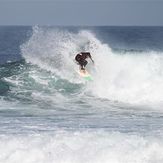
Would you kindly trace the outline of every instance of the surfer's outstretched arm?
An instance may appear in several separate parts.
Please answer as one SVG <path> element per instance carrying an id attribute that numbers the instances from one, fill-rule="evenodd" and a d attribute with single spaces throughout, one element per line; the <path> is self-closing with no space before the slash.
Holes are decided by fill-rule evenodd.
<path id="1" fill-rule="evenodd" d="M 94 64 L 94 61 L 90 55 L 89 59 L 90 58 L 93 64 Z"/>
<path id="2" fill-rule="evenodd" d="M 88 56 L 91 60 L 94 65 L 94 59 L 93 61 L 92 57 L 90 53 L 88 53 Z"/>
<path id="3" fill-rule="evenodd" d="M 91 58 L 90 58 L 93 64 L 94 64 L 94 60 Z"/>

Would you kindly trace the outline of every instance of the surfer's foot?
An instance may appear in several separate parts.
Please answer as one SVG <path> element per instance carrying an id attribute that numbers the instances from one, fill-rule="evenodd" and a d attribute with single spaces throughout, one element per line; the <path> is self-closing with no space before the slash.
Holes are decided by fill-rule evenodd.
<path id="1" fill-rule="evenodd" d="M 85 69 L 83 68 L 81 68 L 80 71 L 84 73 L 85 73 Z"/>
<path id="2" fill-rule="evenodd" d="M 86 69 L 82 67 L 81 70 L 85 70 Z"/>

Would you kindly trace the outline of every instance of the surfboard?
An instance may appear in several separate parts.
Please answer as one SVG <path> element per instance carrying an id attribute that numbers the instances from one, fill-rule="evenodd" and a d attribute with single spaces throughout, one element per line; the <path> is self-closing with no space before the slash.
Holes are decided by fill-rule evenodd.
<path id="1" fill-rule="evenodd" d="M 78 70 L 78 72 L 77 70 L 78 74 L 86 80 L 88 81 L 92 81 L 93 80 L 92 77 L 87 70 Z"/>

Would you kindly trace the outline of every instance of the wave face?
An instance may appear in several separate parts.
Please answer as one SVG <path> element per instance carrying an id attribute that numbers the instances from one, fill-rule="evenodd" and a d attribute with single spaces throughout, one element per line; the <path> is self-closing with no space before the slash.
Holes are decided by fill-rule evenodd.
<path id="1" fill-rule="evenodd" d="M 20 57 L 16 61 L 12 58 L 5 58 L 6 62 L 0 65 L 0 162 L 7 163 L 73 163 L 71 162 L 80 163 L 99 163 L 103 162 L 116 163 L 163 163 L 163 113 L 162 109 L 163 71 L 163 56 L 161 48 L 162 40 L 159 40 L 162 33 L 162 28 L 147 28 L 143 27 L 138 29 L 131 27 L 47 27 L 42 27 L 34 26 L 31 30 L 27 29 L 29 35 L 24 39 L 25 33 L 23 35 L 23 42 L 20 37 L 16 37 L 19 41 L 19 50 L 16 50 L 17 44 L 14 45 L 15 49 L 14 54 L 17 53 Z M 95 62 L 95 66 L 89 61 L 87 68 L 94 80 L 88 83 L 77 74 L 78 67 L 74 60 L 75 55 L 81 51 L 90 51 Z M 0 44 L 0 49 L 4 48 Z M 15 27 L 14 30 L 20 30 Z M 158 38 L 158 42 L 154 41 Z"/>

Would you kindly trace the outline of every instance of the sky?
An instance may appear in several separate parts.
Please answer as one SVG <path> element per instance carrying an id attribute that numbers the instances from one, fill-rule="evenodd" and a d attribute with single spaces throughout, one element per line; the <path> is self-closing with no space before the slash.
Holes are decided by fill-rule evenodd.
<path id="1" fill-rule="evenodd" d="M 163 0 L 0 0 L 0 25 L 67 25 L 92 26 L 97 25 L 95 26 L 111 25 L 120 26 L 118 25 L 125 26 L 149 26 L 147 25 L 156 26 L 163 26 Z"/>

